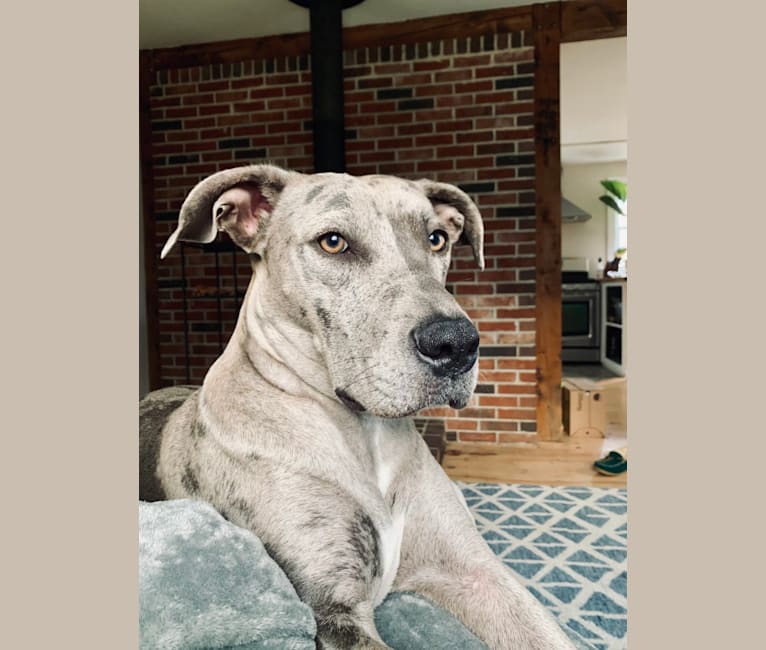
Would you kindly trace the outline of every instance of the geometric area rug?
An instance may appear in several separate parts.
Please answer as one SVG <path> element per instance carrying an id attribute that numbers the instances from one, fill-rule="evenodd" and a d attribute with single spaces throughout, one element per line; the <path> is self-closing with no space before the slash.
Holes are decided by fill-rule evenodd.
<path id="1" fill-rule="evenodd" d="M 627 489 L 455 482 L 465 497 L 480 532 L 490 547 L 518 577 L 530 592 L 587 646 L 600 650 L 623 650 L 627 648 Z"/>

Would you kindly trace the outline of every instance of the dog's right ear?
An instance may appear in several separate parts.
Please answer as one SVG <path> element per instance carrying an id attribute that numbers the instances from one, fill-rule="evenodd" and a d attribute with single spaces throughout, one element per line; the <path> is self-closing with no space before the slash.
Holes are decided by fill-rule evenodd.
<path id="1" fill-rule="evenodd" d="M 466 243 L 471 245 L 475 261 L 480 271 L 485 268 L 483 245 L 484 228 L 482 219 L 478 208 L 468 195 L 457 187 L 451 184 L 433 181 L 428 179 L 419 179 L 416 183 L 424 192 L 430 201 L 436 213 L 450 219 L 463 230 L 458 243 Z"/>
<path id="2" fill-rule="evenodd" d="M 191 190 L 181 206 L 178 227 L 171 235 L 162 250 L 160 258 L 164 258 L 178 241 L 198 243 L 211 243 L 215 238 L 218 230 L 224 230 L 245 252 L 254 253 L 258 242 L 263 219 L 267 217 L 275 207 L 280 194 L 289 180 L 298 174 L 271 165 L 261 164 L 235 168 L 218 172 L 204 179 Z"/>

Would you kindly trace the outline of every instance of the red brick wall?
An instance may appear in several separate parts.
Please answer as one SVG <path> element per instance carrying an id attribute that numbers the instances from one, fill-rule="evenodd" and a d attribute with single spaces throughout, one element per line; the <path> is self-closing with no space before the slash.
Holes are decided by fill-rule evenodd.
<path id="1" fill-rule="evenodd" d="M 345 53 L 347 171 L 353 174 L 384 173 L 413 178 L 427 177 L 460 185 L 475 199 L 484 217 L 487 270 L 476 271 L 468 248 L 457 249 L 447 286 L 478 325 L 481 336 L 480 378 L 476 393 L 465 410 L 431 409 L 426 416 L 444 418 L 448 440 L 501 443 L 534 437 L 536 429 L 535 330 L 535 224 L 533 102 L 533 53 L 531 33 L 510 33 L 484 37 L 365 49 Z M 157 253 L 172 230 L 184 195 L 197 181 L 216 170 L 265 159 L 303 172 L 312 172 L 310 65 L 307 56 L 158 71 L 150 92 L 154 155 L 153 164 Z M 198 383 L 229 337 L 250 272 L 246 257 L 220 246 L 197 247 L 186 245 L 158 264 L 161 366 L 162 384 Z"/>

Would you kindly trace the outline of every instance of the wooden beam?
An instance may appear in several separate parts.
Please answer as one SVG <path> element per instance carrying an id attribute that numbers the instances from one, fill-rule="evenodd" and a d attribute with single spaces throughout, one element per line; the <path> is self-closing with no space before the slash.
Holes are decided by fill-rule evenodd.
<path id="1" fill-rule="evenodd" d="M 561 3 L 561 42 L 570 42 L 627 36 L 627 0 L 568 0 Z"/>
<path id="2" fill-rule="evenodd" d="M 223 41 L 141 51 L 150 53 L 155 70 L 171 69 L 218 64 L 237 63 L 243 61 L 282 57 L 307 55 L 310 50 L 310 34 L 304 33 L 269 36 L 258 38 Z"/>
<path id="3" fill-rule="evenodd" d="M 540 440 L 562 440 L 561 380 L 561 181 L 560 138 L 560 70 L 561 2 L 533 5 L 535 61 L 534 105 L 535 117 L 536 233 L 536 341 L 537 373 L 537 433 Z"/>
<path id="4" fill-rule="evenodd" d="M 375 25 L 365 25 L 344 30 L 344 45 L 350 50 L 377 45 L 395 45 L 430 42 L 444 39 L 474 37 L 532 29 L 532 17 L 531 6 L 523 6 L 414 19 L 395 23 L 387 23 Z"/>
<path id="5" fill-rule="evenodd" d="M 145 280 L 149 389 L 154 390 L 160 387 L 159 313 L 157 263 L 155 242 L 154 197 L 150 111 L 150 89 L 153 73 L 150 54 L 141 51 L 140 56 L 139 85 L 139 119 L 141 184 L 142 202 L 140 207 L 143 224 L 143 243 Z"/>
<path id="6" fill-rule="evenodd" d="M 345 28 L 343 32 L 344 50 L 351 50 L 384 45 L 398 45 L 430 42 L 443 39 L 482 36 L 490 34 L 531 29 L 532 15 L 531 6 L 526 6 L 432 17 L 397 22 Z M 234 63 L 247 60 L 289 56 L 302 56 L 310 53 L 310 37 L 308 33 L 298 33 L 200 44 L 150 50 L 154 70 L 217 64 Z"/>

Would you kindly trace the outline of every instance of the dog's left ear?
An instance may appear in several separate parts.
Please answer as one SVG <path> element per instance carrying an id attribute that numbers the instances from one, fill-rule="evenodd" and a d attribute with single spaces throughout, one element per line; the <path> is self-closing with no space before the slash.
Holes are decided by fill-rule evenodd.
<path id="1" fill-rule="evenodd" d="M 215 239 L 218 230 L 226 231 L 235 243 L 247 252 L 254 253 L 261 238 L 262 222 L 273 210 L 282 191 L 287 183 L 299 174 L 268 164 L 258 164 L 223 170 L 204 179 L 191 190 L 181 206 L 178 227 L 171 235 L 162 250 L 159 258 L 163 259 L 178 241 L 209 243 Z"/>
<path id="2" fill-rule="evenodd" d="M 468 195 L 454 185 L 432 181 L 427 179 L 421 179 L 416 182 L 431 202 L 437 214 L 452 221 L 458 227 L 463 229 L 458 243 L 467 243 L 472 247 L 474 258 L 479 269 L 483 270 L 485 265 L 483 250 L 483 222 L 478 208 Z"/>

